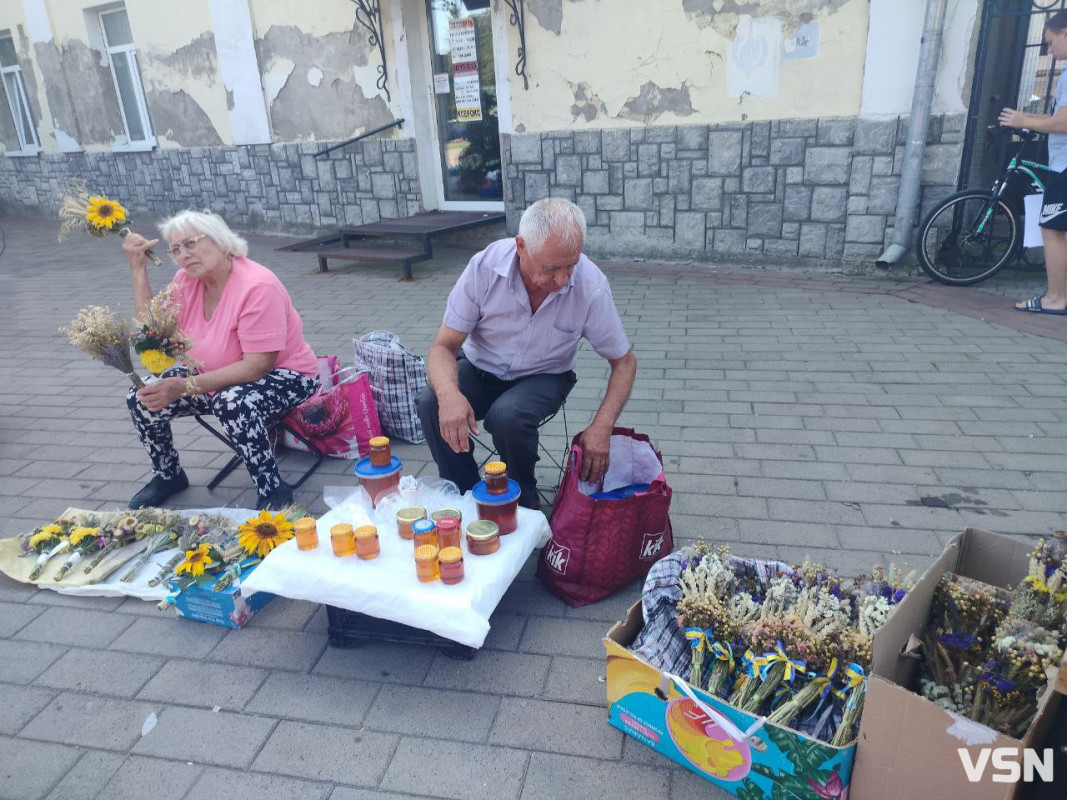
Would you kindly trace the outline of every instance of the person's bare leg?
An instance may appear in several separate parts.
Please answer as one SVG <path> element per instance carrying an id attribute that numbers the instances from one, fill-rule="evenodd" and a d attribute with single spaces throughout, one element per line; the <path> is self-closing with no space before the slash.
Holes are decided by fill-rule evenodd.
<path id="1" fill-rule="evenodd" d="M 1042 308 L 1050 310 L 1063 310 L 1067 304 L 1067 232 L 1041 228 L 1043 242 L 1047 280 L 1047 292 L 1040 298 Z M 1026 307 L 1026 300 L 1016 304 L 1015 308 L 1022 309 Z"/>

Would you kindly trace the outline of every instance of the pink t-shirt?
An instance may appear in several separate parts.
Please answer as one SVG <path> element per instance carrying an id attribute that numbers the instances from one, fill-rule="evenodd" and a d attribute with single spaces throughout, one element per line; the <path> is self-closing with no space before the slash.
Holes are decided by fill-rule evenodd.
<path id="1" fill-rule="evenodd" d="M 245 353 L 278 352 L 275 369 L 288 369 L 310 377 L 318 374 L 316 357 L 302 335 L 302 320 L 294 308 L 287 291 L 275 274 L 265 267 L 244 257 L 235 257 L 232 261 L 232 270 L 224 288 L 222 296 L 210 320 L 204 318 L 204 284 L 179 268 L 170 286 L 181 305 L 179 319 L 182 330 L 193 343 L 190 354 L 201 366 L 201 372 L 207 372 L 239 362 Z"/>

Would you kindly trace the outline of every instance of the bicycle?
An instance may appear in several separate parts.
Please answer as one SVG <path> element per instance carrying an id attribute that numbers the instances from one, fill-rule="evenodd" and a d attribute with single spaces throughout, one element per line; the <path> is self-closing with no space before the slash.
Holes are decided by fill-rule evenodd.
<path id="1" fill-rule="evenodd" d="M 1023 217 L 1020 197 L 1005 194 L 1011 180 L 1017 176 L 1028 178 L 1029 193 L 1044 193 L 1045 186 L 1039 174 L 1052 172 L 1047 165 L 1021 158 L 1024 147 L 1039 135 L 1024 129 L 1011 131 L 1020 141 L 1004 171 L 994 182 L 990 190 L 968 189 L 952 194 L 930 211 L 921 224 L 918 233 L 918 251 L 921 265 L 925 272 L 936 280 L 949 285 L 970 285 L 988 279 L 1012 259 L 1023 256 Z"/>

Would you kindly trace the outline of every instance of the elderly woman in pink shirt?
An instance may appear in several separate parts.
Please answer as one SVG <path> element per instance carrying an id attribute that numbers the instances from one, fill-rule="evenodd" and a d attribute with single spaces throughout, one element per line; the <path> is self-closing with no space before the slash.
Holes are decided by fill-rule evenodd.
<path id="1" fill-rule="evenodd" d="M 207 212 L 183 211 L 159 226 L 170 254 L 179 267 L 170 287 L 181 306 L 180 326 L 192 343 L 190 355 L 199 368 L 195 374 L 183 366 L 168 369 L 159 380 L 129 394 L 127 401 L 135 427 L 150 456 L 155 474 L 152 480 L 130 500 L 129 508 L 156 506 L 190 485 L 173 444 L 170 422 L 175 416 L 215 415 L 238 450 L 257 487 L 259 509 L 280 508 L 293 501 L 292 489 L 281 480 L 268 435 L 268 426 L 314 394 L 318 387 L 316 359 L 302 332 L 302 323 L 283 284 L 269 269 L 247 258 L 248 246 L 219 216 Z M 132 273 L 136 311 L 140 316 L 152 298 L 146 253 L 160 242 L 131 233 L 123 241 L 123 251 Z"/>

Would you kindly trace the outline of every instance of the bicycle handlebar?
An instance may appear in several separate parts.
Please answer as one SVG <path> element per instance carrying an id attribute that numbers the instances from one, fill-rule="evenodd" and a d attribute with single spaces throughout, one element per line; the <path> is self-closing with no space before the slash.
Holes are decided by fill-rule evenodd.
<path id="1" fill-rule="evenodd" d="M 1010 128 L 996 123 L 987 126 L 987 130 L 995 132 L 1012 134 L 1017 136 L 1026 141 L 1031 141 L 1043 135 L 1026 128 L 1020 129 Z"/>

